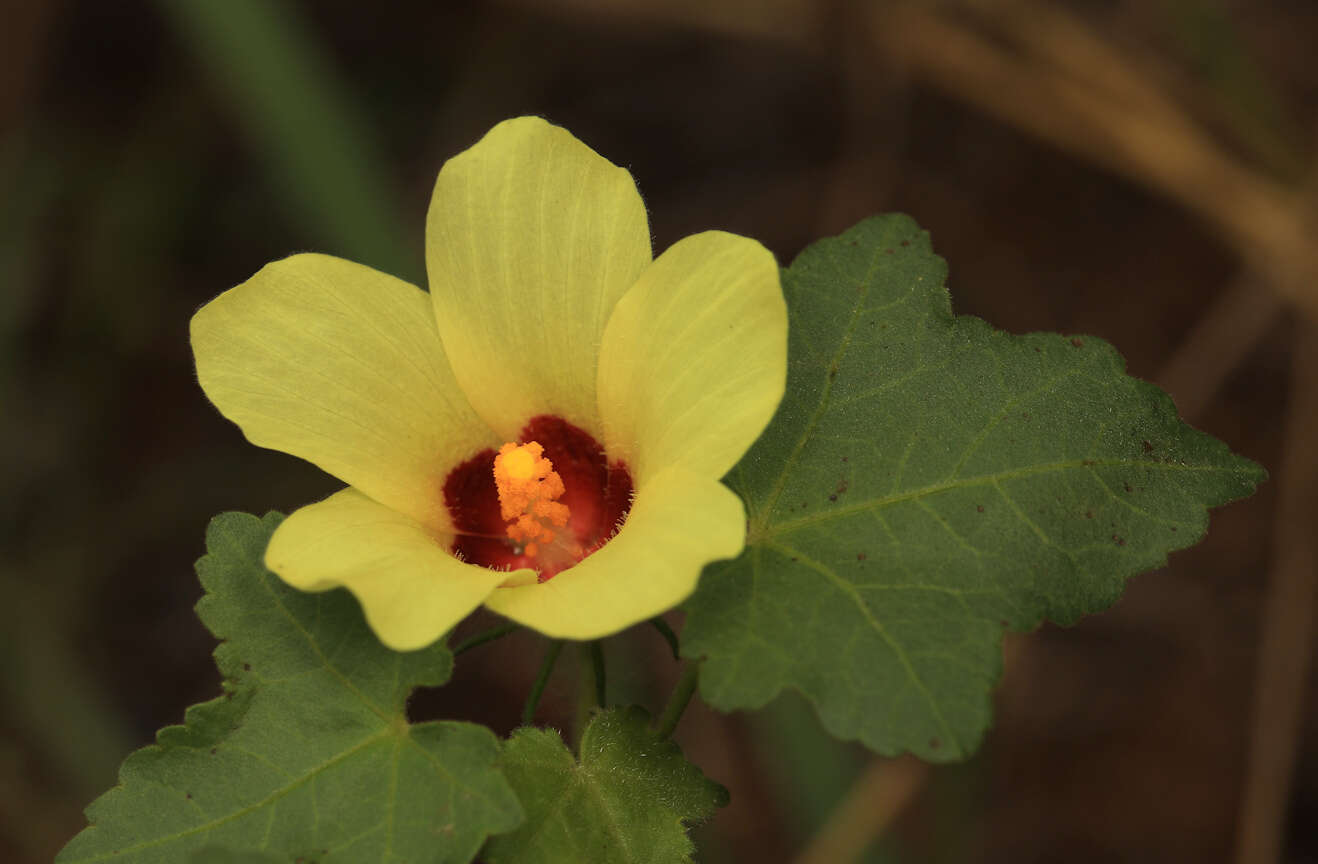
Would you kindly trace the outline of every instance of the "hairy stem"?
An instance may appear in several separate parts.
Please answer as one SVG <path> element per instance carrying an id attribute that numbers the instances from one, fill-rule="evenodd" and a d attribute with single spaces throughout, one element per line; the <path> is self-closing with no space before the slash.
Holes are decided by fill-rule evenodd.
<path id="1" fill-rule="evenodd" d="M 657 726 L 657 735 L 665 740 L 672 735 L 696 689 L 699 675 L 700 661 L 692 661 L 685 665 L 681 676 L 670 697 Z"/>
<path id="2" fill-rule="evenodd" d="M 466 639 L 453 649 L 453 656 L 457 657 L 469 650 L 498 639 L 518 629 L 519 625 L 511 622 L 499 625 L 476 634 Z"/>
<path id="3" fill-rule="evenodd" d="M 649 623 L 658 631 L 668 644 L 672 652 L 674 660 L 680 659 L 680 652 L 678 638 L 672 629 L 662 617 L 657 616 L 649 620 Z"/>
<path id="4" fill-rule="evenodd" d="M 602 648 L 599 639 L 581 644 L 577 708 L 573 733 L 573 750 L 578 749 L 581 738 L 595 710 L 603 706 L 605 701 L 605 669 Z"/>
<path id="5" fill-rule="evenodd" d="M 589 643 L 589 653 L 594 683 L 594 693 L 595 705 L 602 708 L 606 706 L 606 683 L 604 658 L 601 641 L 594 640 Z"/>
<path id="6" fill-rule="evenodd" d="M 559 654 L 563 646 L 562 640 L 554 640 L 547 650 L 538 675 L 522 712 L 522 725 L 530 725 L 534 717 L 536 709 L 550 677 Z"/>

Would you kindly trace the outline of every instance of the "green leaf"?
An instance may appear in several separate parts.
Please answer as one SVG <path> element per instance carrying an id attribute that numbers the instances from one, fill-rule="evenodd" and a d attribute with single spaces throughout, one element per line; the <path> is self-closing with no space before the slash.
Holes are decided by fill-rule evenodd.
<path id="1" fill-rule="evenodd" d="M 726 789 L 708 780 L 684 758 L 675 743 L 659 739 L 648 727 L 648 716 L 642 708 L 611 709 L 595 715 L 582 735 L 580 764 L 574 758 L 555 731 L 532 728 L 518 729 L 505 746 L 501 765 L 526 809 L 527 819 L 515 832 L 491 839 L 483 858 L 490 864 L 627 864 L 689 862 L 694 848 L 686 833 L 686 826 L 704 820 L 727 801 Z"/>
<path id="2" fill-rule="evenodd" d="M 519 803 L 497 770 L 498 740 L 484 727 L 459 722 L 407 723 L 404 703 L 413 686 L 442 684 L 451 672 L 452 656 L 441 643 L 412 653 L 396 653 L 382 646 L 364 623 L 357 603 L 343 591 L 307 595 L 285 586 L 261 563 L 270 536 L 282 517 L 227 513 L 213 519 L 207 533 L 208 554 L 196 566 L 207 595 L 197 604 L 200 617 L 222 642 L 214 654 L 224 678 L 224 697 L 188 709 L 185 725 L 162 729 L 155 744 L 132 754 L 120 769 L 120 784 L 88 807 L 90 826 L 72 840 L 56 860 L 62 864 L 109 861 L 176 864 L 199 852 L 199 860 L 253 860 L 242 852 L 278 853 L 285 861 L 468 862 L 489 834 L 512 829 L 521 818 Z"/>
<path id="3" fill-rule="evenodd" d="M 906 750 L 933 761 L 965 757 L 976 748 L 990 720 L 989 692 L 1000 676 L 1002 631 L 1030 629 L 1045 619 L 1067 624 L 1113 603 L 1129 576 L 1162 565 L 1168 552 L 1197 543 L 1208 525 L 1206 509 L 1249 494 L 1265 475 L 1258 466 L 1181 422 L 1170 399 L 1153 385 L 1125 376 L 1122 358 L 1101 339 L 1050 334 L 1007 335 L 972 317 L 952 315 L 944 281 L 947 269 L 911 218 L 894 215 L 873 218 L 805 250 L 782 275 L 791 321 L 787 394 L 767 432 L 726 480 L 748 504 L 747 550 L 736 560 L 709 567 L 688 607 L 683 654 L 708 658 L 700 679 L 702 698 L 721 710 L 761 707 L 788 686 L 808 696 L 829 732 L 889 755 Z"/>
<path id="4" fill-rule="evenodd" d="M 189 864 L 284 864 L 285 858 L 275 854 L 257 851 L 234 851 L 226 848 L 216 847 L 208 847 L 194 854 L 188 859 Z"/>

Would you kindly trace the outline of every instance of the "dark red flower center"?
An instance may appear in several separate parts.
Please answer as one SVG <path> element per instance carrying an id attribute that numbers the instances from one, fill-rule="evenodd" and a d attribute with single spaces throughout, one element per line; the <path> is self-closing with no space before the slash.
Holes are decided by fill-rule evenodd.
<path id="1" fill-rule="evenodd" d="M 632 478 L 624 462 L 609 463 L 603 448 L 589 433 L 555 415 L 542 415 L 532 418 L 521 432 L 520 442 L 538 442 L 563 484 L 563 492 L 555 499 L 569 509 L 567 520 L 554 543 L 526 544 L 509 536 L 510 523 L 503 518 L 494 472 L 496 451 L 490 448 L 453 468 L 444 482 L 444 495 L 456 535 L 450 551 L 472 564 L 503 570 L 530 568 L 539 571 L 538 581 L 545 581 L 603 546 L 627 517 L 633 490 Z"/>

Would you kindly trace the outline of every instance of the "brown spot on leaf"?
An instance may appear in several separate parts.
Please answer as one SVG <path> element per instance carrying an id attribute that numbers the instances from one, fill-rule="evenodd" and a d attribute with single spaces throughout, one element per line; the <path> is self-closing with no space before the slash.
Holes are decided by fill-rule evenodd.
<path id="1" fill-rule="evenodd" d="M 838 495 L 834 493 L 829 495 L 829 500 L 832 502 L 836 502 L 838 498 Z"/>
<path id="2" fill-rule="evenodd" d="M 941 745 L 940 739 L 936 737 L 929 738 L 929 747 L 932 749 L 938 749 Z"/>
<path id="3" fill-rule="evenodd" d="M 856 555 L 858 561 L 862 561 L 866 560 L 867 556 L 865 552 L 861 552 Z"/>
<path id="4" fill-rule="evenodd" d="M 885 253 L 890 255 L 894 254 L 894 250 L 891 248 L 887 248 L 886 250 L 885 248 Z"/>
<path id="5" fill-rule="evenodd" d="M 1125 546 L 1126 542 L 1123 538 L 1116 534 L 1112 534 L 1112 539 L 1117 546 Z"/>
<path id="6" fill-rule="evenodd" d="M 251 667 L 250 663 L 244 663 L 243 666 L 244 671 L 251 671 Z"/>
<path id="7" fill-rule="evenodd" d="M 1089 459 L 1083 459 L 1081 464 L 1084 466 L 1092 466 L 1096 464 L 1095 460 Z"/>
<path id="8" fill-rule="evenodd" d="M 1123 483 L 1124 492 L 1131 493 L 1134 491 L 1129 483 Z"/>
<path id="9" fill-rule="evenodd" d="M 1143 451 L 1147 454 L 1152 453 L 1154 449 L 1152 444 L 1147 440 L 1143 440 L 1142 445 Z"/>
<path id="10" fill-rule="evenodd" d="M 982 504 L 978 504 L 977 506 L 976 504 L 976 511 L 979 513 L 984 513 L 985 509 L 983 505 Z"/>
<path id="11" fill-rule="evenodd" d="M 907 247 L 911 244 L 909 240 L 902 240 L 900 244 L 903 247 Z"/>
<path id="12" fill-rule="evenodd" d="M 1077 337 L 1070 340 L 1071 346 L 1078 348 L 1083 347 L 1084 343 L 1083 340 Z"/>
<path id="13" fill-rule="evenodd" d="M 1085 518 L 1090 519 L 1094 519 L 1094 514 L 1092 510 L 1090 510 L 1085 512 Z"/>

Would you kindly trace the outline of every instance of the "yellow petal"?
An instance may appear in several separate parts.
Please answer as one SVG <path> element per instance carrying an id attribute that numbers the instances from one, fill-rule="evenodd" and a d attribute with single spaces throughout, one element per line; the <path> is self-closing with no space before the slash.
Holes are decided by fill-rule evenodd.
<path id="1" fill-rule="evenodd" d="M 753 240 L 721 232 L 707 232 L 682 239 L 656 259 L 616 307 L 603 338 L 599 378 L 600 408 L 609 455 L 628 462 L 639 485 L 653 472 L 679 465 L 713 479 L 722 476 L 736 463 L 763 431 L 784 393 L 787 361 L 787 312 L 773 255 Z"/>
<path id="2" fill-rule="evenodd" d="M 480 416 L 506 440 L 514 440 L 529 417 L 553 413 L 599 436 L 596 392 L 598 347 L 611 309 L 651 260 L 649 230 L 644 207 L 629 173 L 611 164 L 565 130 L 533 116 L 501 122 L 469 150 L 447 161 L 438 176 L 428 214 L 426 246 L 430 290 L 444 344 L 456 376 Z"/>
<path id="3" fill-rule="evenodd" d="M 278 526 L 265 555 L 265 564 L 288 584 L 303 591 L 320 591 L 345 586 L 361 603 L 367 622 L 385 645 L 400 651 L 417 649 L 433 642 L 475 609 L 509 574 L 463 563 L 447 552 L 448 538 L 435 536 L 418 523 L 374 501 L 351 487 L 296 511 Z"/>
<path id="4" fill-rule="evenodd" d="M 485 604 L 502 615 L 555 638 L 592 639 L 606 636 L 672 608 L 693 592 L 702 568 L 711 561 L 737 556 L 744 546 L 745 514 L 740 498 L 718 482 L 681 469 L 660 472 L 639 490 L 623 529 L 598 551 L 543 584 L 495 590 Z"/>
<path id="5" fill-rule="evenodd" d="M 441 485 L 451 466 L 498 441 L 468 405 L 448 366 L 427 296 L 415 287 L 367 267 L 324 255 L 302 254 L 269 264 L 249 280 L 217 297 L 193 316 L 191 332 L 200 383 L 211 400 L 253 443 L 305 458 L 378 501 L 441 531 L 450 525 Z"/>

